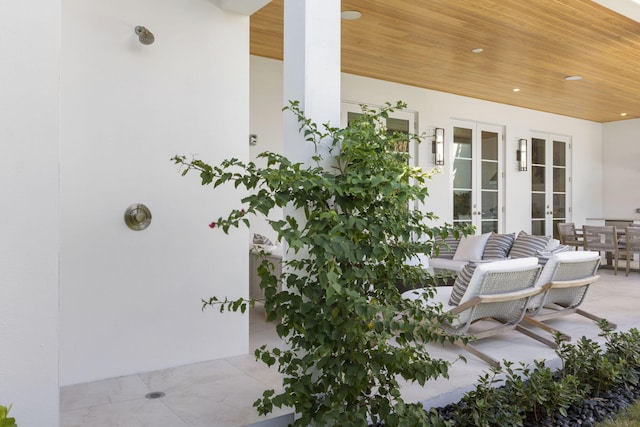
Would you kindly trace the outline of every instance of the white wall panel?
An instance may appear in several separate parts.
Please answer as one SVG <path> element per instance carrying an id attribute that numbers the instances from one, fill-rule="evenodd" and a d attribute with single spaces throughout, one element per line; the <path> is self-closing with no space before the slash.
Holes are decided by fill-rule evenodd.
<path id="1" fill-rule="evenodd" d="M 62 96 L 60 307 L 61 383 L 65 385 L 228 356 L 248 352 L 248 316 L 221 314 L 216 310 L 201 311 L 201 299 L 214 295 L 236 297 L 248 295 L 248 230 L 240 229 L 226 235 L 219 230 L 209 230 L 208 224 L 238 205 L 242 194 L 232 188 L 214 189 L 201 187 L 197 175 L 182 177 L 169 159 L 176 154 L 195 155 L 214 164 L 231 157 L 248 160 L 249 90 L 248 17 L 221 11 L 210 2 L 191 0 L 100 0 L 96 1 L 64 0 L 62 12 Z M 142 231 L 129 230 L 122 219 L 126 207 L 134 203 L 145 203 L 154 215 L 150 227 Z M 139 43 L 133 29 L 142 24 L 155 34 L 155 43 L 146 46 Z"/>
<path id="2" fill-rule="evenodd" d="M 640 193 L 638 189 L 640 185 L 640 145 L 639 141 L 640 129 L 640 118 L 608 123 L 604 124 L 602 159 L 604 167 L 604 202 L 603 217 L 617 219 L 631 219 L 640 220 L 640 213 L 635 211 L 640 208 Z"/>
<path id="3" fill-rule="evenodd" d="M 13 405 L 10 415 L 14 416 L 20 426 L 57 426 L 59 417 L 58 368 L 58 251 L 59 238 L 58 207 L 59 113 L 59 62 L 60 2 L 48 0 L 11 0 L 0 2 L 0 116 L 0 230 L 0 405 Z"/>

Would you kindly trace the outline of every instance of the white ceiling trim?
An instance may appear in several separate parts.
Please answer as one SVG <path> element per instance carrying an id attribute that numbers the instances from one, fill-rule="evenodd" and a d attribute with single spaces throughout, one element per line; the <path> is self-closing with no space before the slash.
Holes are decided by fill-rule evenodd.
<path id="1" fill-rule="evenodd" d="M 607 8 L 636 21 L 640 23 L 640 4 L 632 0 L 591 0 Z"/>
<path id="2" fill-rule="evenodd" d="M 243 15 L 249 16 L 251 15 L 272 1 L 270 0 L 210 0 L 215 4 L 222 9 L 231 12 L 237 13 Z"/>

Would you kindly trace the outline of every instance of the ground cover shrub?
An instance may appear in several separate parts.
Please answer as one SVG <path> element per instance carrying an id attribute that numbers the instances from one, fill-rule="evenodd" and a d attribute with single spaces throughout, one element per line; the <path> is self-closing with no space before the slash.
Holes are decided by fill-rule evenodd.
<path id="1" fill-rule="evenodd" d="M 441 417 L 441 425 L 466 427 L 515 426 L 535 427 L 544 426 L 594 426 L 596 422 L 613 416 L 636 401 L 640 395 L 640 332 L 635 328 L 625 332 L 613 332 L 605 321 L 598 322 L 604 342 L 603 346 L 593 340 L 583 337 L 574 343 L 564 342 L 559 334 L 556 338 L 558 348 L 556 352 L 561 359 L 562 367 L 554 372 L 541 361 L 535 361 L 531 367 L 521 364 L 516 368 L 510 361 L 503 361 L 501 366 L 491 369 L 480 377 L 476 388 L 468 393 L 458 402 L 436 410 Z"/>

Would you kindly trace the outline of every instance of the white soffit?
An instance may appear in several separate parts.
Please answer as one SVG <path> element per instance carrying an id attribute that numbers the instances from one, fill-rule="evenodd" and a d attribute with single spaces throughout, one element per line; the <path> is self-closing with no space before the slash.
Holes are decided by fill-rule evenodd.
<path id="1" fill-rule="evenodd" d="M 632 0 L 591 0 L 607 8 L 636 21 L 640 23 L 640 5 Z"/>
<path id="2" fill-rule="evenodd" d="M 249 16 L 251 15 L 272 1 L 270 0 L 212 0 L 212 2 L 222 9 L 231 12 L 237 13 L 243 15 Z"/>

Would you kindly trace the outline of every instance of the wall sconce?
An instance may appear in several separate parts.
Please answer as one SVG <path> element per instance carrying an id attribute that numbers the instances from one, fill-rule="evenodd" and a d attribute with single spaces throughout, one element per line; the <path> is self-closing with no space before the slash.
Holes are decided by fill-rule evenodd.
<path id="1" fill-rule="evenodd" d="M 153 43 L 155 39 L 153 33 L 151 33 L 148 29 L 143 26 L 136 26 L 135 28 L 135 32 L 139 37 L 140 44 L 141 43 L 145 45 L 149 45 Z"/>
<path id="2" fill-rule="evenodd" d="M 527 139 L 519 139 L 518 144 L 517 154 L 517 158 L 519 169 L 519 171 L 527 171 L 527 164 L 528 160 L 527 151 Z"/>
<path id="3" fill-rule="evenodd" d="M 444 165 L 444 128 L 436 128 L 433 136 L 433 140 L 432 151 L 434 154 L 434 163 L 437 165 Z"/>

